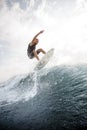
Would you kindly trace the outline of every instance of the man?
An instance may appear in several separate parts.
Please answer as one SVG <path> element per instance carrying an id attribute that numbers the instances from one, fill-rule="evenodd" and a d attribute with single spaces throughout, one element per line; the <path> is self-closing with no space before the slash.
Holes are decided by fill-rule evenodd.
<path id="1" fill-rule="evenodd" d="M 36 48 L 37 43 L 38 45 L 39 39 L 38 41 L 37 37 L 44 32 L 43 30 L 41 31 L 37 34 L 34 36 L 33 40 L 29 43 L 27 51 L 28 57 L 31 59 L 35 57 L 38 61 L 39 59 L 38 55 L 41 51 L 44 55 L 45 54 L 47 53 L 41 48 L 37 50 L 35 50 Z"/>

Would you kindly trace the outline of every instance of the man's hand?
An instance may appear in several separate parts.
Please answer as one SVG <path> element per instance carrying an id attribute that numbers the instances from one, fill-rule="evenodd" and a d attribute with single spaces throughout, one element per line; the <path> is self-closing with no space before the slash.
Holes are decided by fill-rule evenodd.
<path id="1" fill-rule="evenodd" d="M 43 30 L 41 31 L 39 32 L 42 33 L 45 31 Z"/>

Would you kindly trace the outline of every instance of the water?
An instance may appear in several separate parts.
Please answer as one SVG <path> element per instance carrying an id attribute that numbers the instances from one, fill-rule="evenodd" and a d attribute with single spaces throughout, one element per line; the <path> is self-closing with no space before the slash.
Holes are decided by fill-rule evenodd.
<path id="1" fill-rule="evenodd" d="M 12 0 L 1 0 L 0 3 L 0 130 L 63 130 L 70 130 L 87 129 L 87 0 Z M 53 60 L 50 60 L 49 65 L 39 71 L 33 71 L 37 61 L 30 60 L 26 55 L 27 51 L 27 47 L 32 39 L 40 30 L 45 30 L 43 34 L 38 37 L 40 41 L 36 49 L 43 48 L 46 52 L 53 47 L 55 50 Z"/>
<path id="2" fill-rule="evenodd" d="M 79 65 L 75 66 L 57 66 L 50 68 L 44 68 L 37 72 L 33 72 L 30 74 L 28 74 L 11 78 L 10 80 L 5 82 L 0 85 L 0 127 L 3 129 L 7 129 L 7 128 L 11 130 L 15 129 L 20 130 L 42 130 L 40 129 L 47 130 L 76 130 L 81 128 L 83 129 L 87 127 L 87 69 L 86 65 Z"/>

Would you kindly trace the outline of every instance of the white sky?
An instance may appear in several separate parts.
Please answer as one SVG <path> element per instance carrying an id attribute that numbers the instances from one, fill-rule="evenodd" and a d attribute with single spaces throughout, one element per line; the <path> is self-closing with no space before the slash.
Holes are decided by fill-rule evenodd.
<path id="1" fill-rule="evenodd" d="M 35 34 L 44 29 L 45 31 L 44 33 L 39 36 L 40 43 L 37 47 L 37 48 L 41 47 L 47 51 L 51 48 L 55 48 L 54 58 L 52 61 L 54 65 L 65 64 L 70 64 L 87 63 L 87 0 L 52 0 L 41 0 L 40 2 L 37 0 L 20 0 L 12 0 L 14 1 L 8 0 L 0 0 L 0 81 L 6 80 L 7 79 L 17 74 L 29 73 L 34 67 L 37 62 L 37 60 L 31 60 L 27 58 L 26 52 L 28 44 L 32 39 Z"/>

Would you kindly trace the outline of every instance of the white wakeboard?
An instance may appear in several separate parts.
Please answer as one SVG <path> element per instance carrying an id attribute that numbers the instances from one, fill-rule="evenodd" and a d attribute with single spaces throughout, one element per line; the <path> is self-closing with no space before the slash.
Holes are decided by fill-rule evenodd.
<path id="1" fill-rule="evenodd" d="M 42 58 L 38 63 L 34 69 L 35 70 L 39 70 L 43 68 L 49 61 L 53 55 L 54 51 L 53 47 L 52 49 L 49 50 Z"/>

